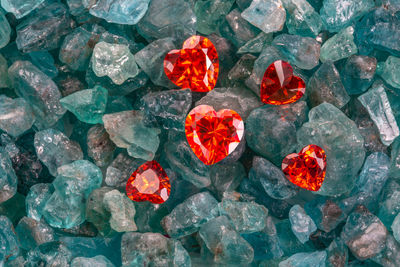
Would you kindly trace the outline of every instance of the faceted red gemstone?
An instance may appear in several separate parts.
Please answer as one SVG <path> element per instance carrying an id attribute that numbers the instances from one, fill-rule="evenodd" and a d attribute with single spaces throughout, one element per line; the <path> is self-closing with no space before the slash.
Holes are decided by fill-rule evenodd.
<path id="1" fill-rule="evenodd" d="M 227 109 L 223 109 L 217 112 L 211 106 L 205 105 L 201 105 L 194 108 L 187 116 L 185 124 L 185 131 L 188 142 L 194 153 L 201 161 L 207 165 L 215 164 L 223 159 L 233 152 L 240 142 L 244 133 L 244 124 L 239 114 L 232 110 Z"/>
<path id="2" fill-rule="evenodd" d="M 180 50 L 171 50 L 166 56 L 164 62 L 164 70 L 167 76 L 173 83 L 182 88 L 189 88 L 193 91 L 200 92 L 207 92 L 212 90 L 215 86 L 217 81 L 219 70 L 219 63 L 217 51 L 209 39 L 201 36 L 192 36 L 183 43 L 183 48 Z"/>
<path id="3" fill-rule="evenodd" d="M 308 145 L 301 150 L 299 154 L 294 153 L 289 155 L 285 157 L 282 163 L 282 169 L 288 179 L 294 184 L 302 188 L 313 191 L 318 191 L 322 185 L 325 177 L 326 169 L 326 155 L 323 149 L 316 145 Z"/>
<path id="4" fill-rule="evenodd" d="M 126 189 L 127 196 L 132 200 L 139 202 L 148 201 L 155 204 L 160 204 L 164 202 L 169 198 L 170 192 L 170 184 L 169 179 L 166 173 L 159 163 L 155 161 L 148 161 L 139 167 L 130 177 L 127 182 Z"/>
<path id="5" fill-rule="evenodd" d="M 303 96 L 305 92 L 305 84 L 303 80 L 299 77 L 293 75 L 293 69 L 290 64 L 282 60 L 278 60 L 271 64 L 267 69 L 262 80 L 261 85 L 261 89 L 260 93 L 262 102 L 267 103 L 265 104 L 280 105 L 287 104 L 295 102 Z"/>

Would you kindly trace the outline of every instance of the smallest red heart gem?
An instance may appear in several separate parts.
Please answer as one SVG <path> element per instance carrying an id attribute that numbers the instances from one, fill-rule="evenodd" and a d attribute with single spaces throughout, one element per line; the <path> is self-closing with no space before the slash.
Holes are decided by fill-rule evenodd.
<path id="1" fill-rule="evenodd" d="M 289 104 L 297 101 L 304 95 L 305 91 L 305 82 L 299 77 L 293 75 L 293 68 L 289 63 L 279 60 L 274 62 L 269 66 L 265 72 L 261 83 L 261 87 L 260 94 L 262 102 L 266 104 L 277 105 Z"/>
<path id="2" fill-rule="evenodd" d="M 168 177 L 165 171 L 157 161 L 148 161 L 139 167 L 130 177 L 127 182 L 126 189 L 127 196 L 132 200 L 138 202 L 148 201 L 155 204 L 160 204 L 164 202 L 169 198 L 170 192 L 170 182 Z"/>
<path id="3" fill-rule="evenodd" d="M 304 189 L 314 191 L 318 191 L 322 185 L 325 177 L 326 171 L 326 155 L 324 150 L 320 147 L 316 145 L 311 144 L 303 148 L 298 154 L 294 153 L 288 155 L 283 159 L 282 166 L 282 170 L 290 182 Z"/>

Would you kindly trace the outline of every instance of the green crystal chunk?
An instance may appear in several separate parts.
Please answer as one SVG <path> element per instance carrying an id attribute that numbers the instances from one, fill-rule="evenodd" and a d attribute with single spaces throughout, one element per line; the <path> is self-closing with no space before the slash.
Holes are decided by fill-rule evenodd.
<path id="1" fill-rule="evenodd" d="M 0 148 L 0 203 L 7 201 L 15 195 L 17 190 L 17 177 L 14 170 L 12 166 L 12 162 L 10 158 L 8 153 L 2 148 Z"/>
<path id="2" fill-rule="evenodd" d="M 396 215 L 400 213 L 400 186 L 397 182 L 393 180 L 389 180 L 386 184 L 381 193 L 382 197 L 379 203 L 379 207 L 377 215 L 384 225 L 388 228 L 390 228 Z"/>
<path id="3" fill-rule="evenodd" d="M 387 83 L 392 86 L 396 88 L 400 88 L 400 58 L 391 56 L 389 56 L 386 60 L 385 62 L 380 62 L 378 65 L 377 70 L 377 74 Z"/>
<path id="4" fill-rule="evenodd" d="M 32 186 L 25 200 L 27 216 L 38 221 L 42 218 L 42 212 L 47 200 L 49 199 L 52 194 L 54 190 L 53 186 L 50 184 L 43 183 L 39 183 Z"/>
<path id="5" fill-rule="evenodd" d="M 79 91 L 69 95 L 61 99 L 60 102 L 62 106 L 74 114 L 77 118 L 83 122 L 93 124 L 102 123 L 102 118 L 106 110 L 108 91 L 100 86 L 96 86 L 92 89 L 88 89 Z"/>
<path id="6" fill-rule="evenodd" d="M 46 51 L 36 51 L 28 53 L 31 60 L 31 62 L 43 72 L 51 78 L 57 77 L 58 73 L 58 69 L 56 68 L 53 56 L 48 52 Z"/>
<path id="7" fill-rule="evenodd" d="M 393 142 L 396 137 L 400 135 L 400 131 L 395 118 L 387 95 L 385 89 L 385 87 L 382 82 L 376 81 L 369 91 L 358 97 L 358 99 L 361 103 L 367 110 L 371 118 L 374 122 L 379 131 L 381 140 L 384 145 L 389 145 Z"/>
<path id="8" fill-rule="evenodd" d="M 385 243 L 384 248 L 379 254 L 371 259 L 373 262 L 378 264 L 381 266 L 399 266 L 400 264 L 400 256 L 398 252 L 400 251 L 400 245 L 395 239 L 392 235 L 388 235 Z"/>
<path id="9" fill-rule="evenodd" d="M 224 16 L 228 14 L 235 1 L 233 0 L 205 0 L 201 1 L 197 1 L 194 6 L 194 12 L 196 16 L 197 20 L 196 27 L 197 31 L 203 34 L 207 35 L 212 33 L 216 31 Z"/>
<path id="10" fill-rule="evenodd" d="M 22 98 L 17 98 L 15 99 L 9 98 L 4 95 L 0 95 L 0 129 L 4 131 L 10 135 L 17 137 L 25 132 L 31 128 L 35 120 L 35 116 L 34 115 L 32 109 L 28 103 Z"/>
<path id="11" fill-rule="evenodd" d="M 308 241 L 311 234 L 317 230 L 317 227 L 311 217 L 307 215 L 305 211 L 302 207 L 298 205 L 294 205 L 290 210 L 289 214 L 289 218 L 291 225 L 292 230 L 293 232 L 296 236 L 299 241 L 304 244 L 304 243 Z"/>
<path id="12" fill-rule="evenodd" d="M 25 196 L 17 192 L 13 197 L 6 201 L 0 204 L 0 215 L 3 215 L 7 217 L 11 220 L 14 225 L 16 225 L 21 218 L 25 216 L 26 216 L 25 207 Z"/>
<path id="13" fill-rule="evenodd" d="M 6 17 L 5 16 L 4 12 L 0 9 L 0 48 L 2 48 L 6 46 L 9 42 L 10 41 L 11 29 L 10 25 Z"/>
<path id="14" fill-rule="evenodd" d="M 163 218 L 161 223 L 168 235 L 174 238 L 178 238 L 184 236 L 189 235 L 197 231 L 200 227 L 202 225 L 211 219 L 215 217 L 216 213 L 214 210 L 218 204 L 217 200 L 207 192 L 202 192 L 192 196 L 188 198 L 183 202 L 175 207 L 170 214 Z"/>
<path id="15" fill-rule="evenodd" d="M 371 86 L 374 80 L 375 72 L 377 68 L 377 61 L 374 57 L 370 57 L 361 55 L 353 55 L 348 58 L 346 62 L 345 66 L 343 70 L 340 74 L 344 86 L 346 90 L 349 95 L 355 95 L 363 93 Z"/>
<path id="16" fill-rule="evenodd" d="M 54 241 L 55 238 L 53 229 L 45 223 L 40 221 L 37 221 L 31 218 L 23 217 L 19 222 L 15 230 L 20 242 L 20 247 L 26 250 L 30 250 L 36 248 L 38 245 L 49 242 Z"/>
<path id="17" fill-rule="evenodd" d="M 327 166 L 325 179 L 318 193 L 319 194 L 331 196 L 339 195 L 349 191 L 353 188 L 356 176 L 364 161 L 365 155 L 364 141 L 355 123 L 343 114 L 339 109 L 328 103 L 324 103 L 310 110 L 309 115 L 309 122 L 305 123 L 297 132 L 297 140 L 300 148 L 304 147 L 309 144 L 314 144 L 319 146 L 325 151 L 327 158 Z"/>
<path id="18" fill-rule="evenodd" d="M 36 8 L 42 4 L 45 0 L 1 0 L 1 6 L 8 12 L 10 12 L 14 14 L 17 19 L 19 19 L 27 15 Z"/>
<path id="19" fill-rule="evenodd" d="M 391 228 L 393 233 L 394 238 L 399 242 L 400 238 L 400 218 L 399 214 L 398 214 L 393 221 L 392 226 L 391 224 Z"/>
<path id="20" fill-rule="evenodd" d="M 284 25 L 286 17 L 286 12 L 280 0 L 253 0 L 250 6 L 242 12 L 242 17 L 249 22 L 261 30 L 266 33 L 281 31 Z"/>
<path id="21" fill-rule="evenodd" d="M 87 153 L 90 158 L 94 161 L 97 166 L 102 167 L 108 166 L 111 162 L 113 158 L 114 152 L 116 147 L 114 143 L 110 139 L 108 134 L 102 125 L 95 125 L 88 130 L 87 137 Z"/>
<path id="22" fill-rule="evenodd" d="M 250 244 L 237 233 L 231 222 L 226 216 L 219 216 L 203 224 L 198 234 L 205 243 L 207 247 L 214 255 L 214 260 L 216 263 L 233 264 L 248 264 L 252 262 L 254 255 L 254 251 Z"/>
<path id="23" fill-rule="evenodd" d="M 266 45 L 270 44 L 273 36 L 272 33 L 268 34 L 262 32 L 259 34 L 254 38 L 245 43 L 243 46 L 241 46 L 237 52 L 238 54 L 251 53 L 260 53 Z"/>
<path id="24" fill-rule="evenodd" d="M 288 218 L 280 221 L 276 224 L 277 235 L 278 237 L 278 243 L 282 252 L 286 255 L 292 255 L 297 253 L 306 252 L 311 252 L 315 250 L 316 249 L 311 247 L 310 248 L 309 243 L 302 244 L 297 238 L 294 234 L 291 229 L 291 224 Z"/>
<path id="25" fill-rule="evenodd" d="M 14 229 L 12 222 L 6 217 L 4 216 L 0 216 L 0 245 L 1 243 L 0 250 L 0 263 L 2 263 L 6 260 L 11 260 L 15 258 L 16 258 L 19 253 L 19 243 L 16 235 Z"/>
<path id="26" fill-rule="evenodd" d="M 396 179 L 400 179 L 400 137 L 399 137 L 395 139 L 395 140 L 392 144 L 391 157 L 390 176 Z"/>
<path id="27" fill-rule="evenodd" d="M 326 251 L 314 251 L 316 252 L 304 253 L 297 253 L 291 256 L 287 259 L 279 263 L 279 267 L 307 267 L 311 266 L 316 267 L 326 267 L 325 263 L 327 256 L 327 255 Z"/>
<path id="28" fill-rule="evenodd" d="M 353 34 L 355 29 L 351 26 L 342 30 L 338 33 L 329 39 L 322 45 L 321 50 L 321 62 L 333 61 L 337 61 L 341 59 L 346 58 L 357 53 L 358 51 L 356 44 L 354 42 L 354 38 Z"/>
<path id="29" fill-rule="evenodd" d="M 72 253 L 66 246 L 63 242 L 55 241 L 51 242 L 48 242 L 41 245 L 32 250 L 27 254 L 26 263 L 30 264 L 30 266 L 38 266 L 42 265 L 49 266 L 56 266 L 65 267 L 69 266 L 72 259 Z"/>
<path id="30" fill-rule="evenodd" d="M 50 173 L 55 177 L 57 173 L 57 168 L 61 166 L 83 158 L 83 154 L 79 144 L 72 141 L 63 133 L 57 130 L 53 129 L 48 129 L 35 133 L 34 144 L 37 156 L 49 170 Z"/>
<path id="31" fill-rule="evenodd" d="M 88 267 L 92 266 L 101 267 L 115 267 L 115 266 L 112 262 L 102 255 L 99 255 L 91 258 L 81 257 L 77 257 L 73 259 L 71 263 L 71 267 Z"/>
<path id="32" fill-rule="evenodd" d="M 104 197 L 106 193 L 113 191 L 113 188 L 109 187 L 102 187 L 92 191 L 87 200 L 86 205 L 86 221 L 93 223 L 98 230 L 101 235 L 106 237 L 114 235 L 116 231 L 111 228 L 110 221 L 111 214 L 109 210 L 107 210 L 104 201 Z"/>

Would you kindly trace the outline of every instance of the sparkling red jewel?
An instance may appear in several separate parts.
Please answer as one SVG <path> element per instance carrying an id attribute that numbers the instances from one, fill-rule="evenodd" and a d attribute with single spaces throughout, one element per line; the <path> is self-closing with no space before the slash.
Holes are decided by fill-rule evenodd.
<path id="1" fill-rule="evenodd" d="M 164 202 L 169 198 L 170 192 L 170 182 L 168 176 L 164 170 L 157 161 L 148 161 L 139 167 L 130 177 L 127 182 L 126 189 L 127 196 L 132 200 L 139 202 L 148 201 L 155 204 L 160 204 Z"/>
<path id="2" fill-rule="evenodd" d="M 186 119 L 185 126 L 185 132 L 189 144 L 196 156 L 204 163 L 208 165 L 214 164 L 220 161 L 232 153 L 239 144 L 244 134 L 244 124 L 242 118 L 234 110 L 224 109 L 216 112 L 213 107 L 205 105 L 200 105 L 190 111 Z"/>
<path id="3" fill-rule="evenodd" d="M 296 153 L 290 154 L 283 159 L 282 165 L 282 169 L 288 179 L 294 184 L 302 188 L 313 191 L 318 191 L 322 185 L 325 177 L 326 171 L 326 155 L 324 150 L 320 147 L 316 145 L 309 145 L 305 147 L 297 154 Z"/>
<path id="4" fill-rule="evenodd" d="M 164 70 L 167 76 L 173 83 L 182 88 L 189 88 L 193 91 L 200 92 L 207 92 L 212 90 L 216 84 L 219 72 L 219 63 L 217 51 L 211 41 L 207 38 L 200 36 L 192 36 L 185 41 L 181 50 L 171 50 L 166 56 L 164 60 Z"/>
<path id="5" fill-rule="evenodd" d="M 267 103 L 265 104 L 280 105 L 287 104 L 295 102 L 303 96 L 305 92 L 305 84 L 303 80 L 299 77 L 293 75 L 293 69 L 290 64 L 282 60 L 278 60 L 273 63 L 269 66 L 264 74 L 261 84 L 260 94 L 262 102 Z"/>

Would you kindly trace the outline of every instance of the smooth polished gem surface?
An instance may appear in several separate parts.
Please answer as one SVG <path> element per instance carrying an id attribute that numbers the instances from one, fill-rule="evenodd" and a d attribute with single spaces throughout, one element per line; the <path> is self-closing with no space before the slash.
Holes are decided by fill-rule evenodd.
<path id="1" fill-rule="evenodd" d="M 132 174 L 128 180 L 126 187 L 126 192 L 128 196 L 131 200 L 139 202 L 148 201 L 155 204 L 160 204 L 164 202 L 169 198 L 170 192 L 170 185 L 169 178 L 164 170 L 157 161 L 148 161 L 142 165 L 134 172 Z"/>
<path id="2" fill-rule="evenodd" d="M 290 64 L 286 62 L 281 60 L 277 60 L 268 67 L 264 74 L 261 84 L 261 89 L 260 94 L 262 102 L 267 104 L 278 105 L 282 105 L 292 103 L 297 101 L 304 95 L 306 86 L 304 81 L 299 77 L 293 75 L 293 69 Z"/>
<path id="3" fill-rule="evenodd" d="M 166 56 L 164 62 L 164 70 L 167 76 L 173 83 L 182 88 L 189 88 L 193 91 L 198 92 L 207 92 L 212 90 L 215 86 L 217 81 L 219 70 L 219 61 L 216 49 L 209 39 L 201 36 L 192 36 L 185 41 L 181 50 L 171 50 Z"/>
<path id="4" fill-rule="evenodd" d="M 193 109 L 187 116 L 185 124 L 185 131 L 188 142 L 194 153 L 201 161 L 207 165 L 212 165 L 222 160 L 235 150 L 242 138 L 244 133 L 244 124 L 242 118 L 234 110 L 224 109 L 216 112 L 213 107 L 206 105 L 200 105 Z"/>
<path id="5" fill-rule="evenodd" d="M 324 150 L 318 146 L 312 144 L 303 148 L 298 154 L 294 153 L 290 154 L 283 159 L 282 165 L 282 169 L 289 181 L 302 188 L 313 191 L 318 191 L 322 184 L 324 180 L 326 171 L 326 155 Z"/>

